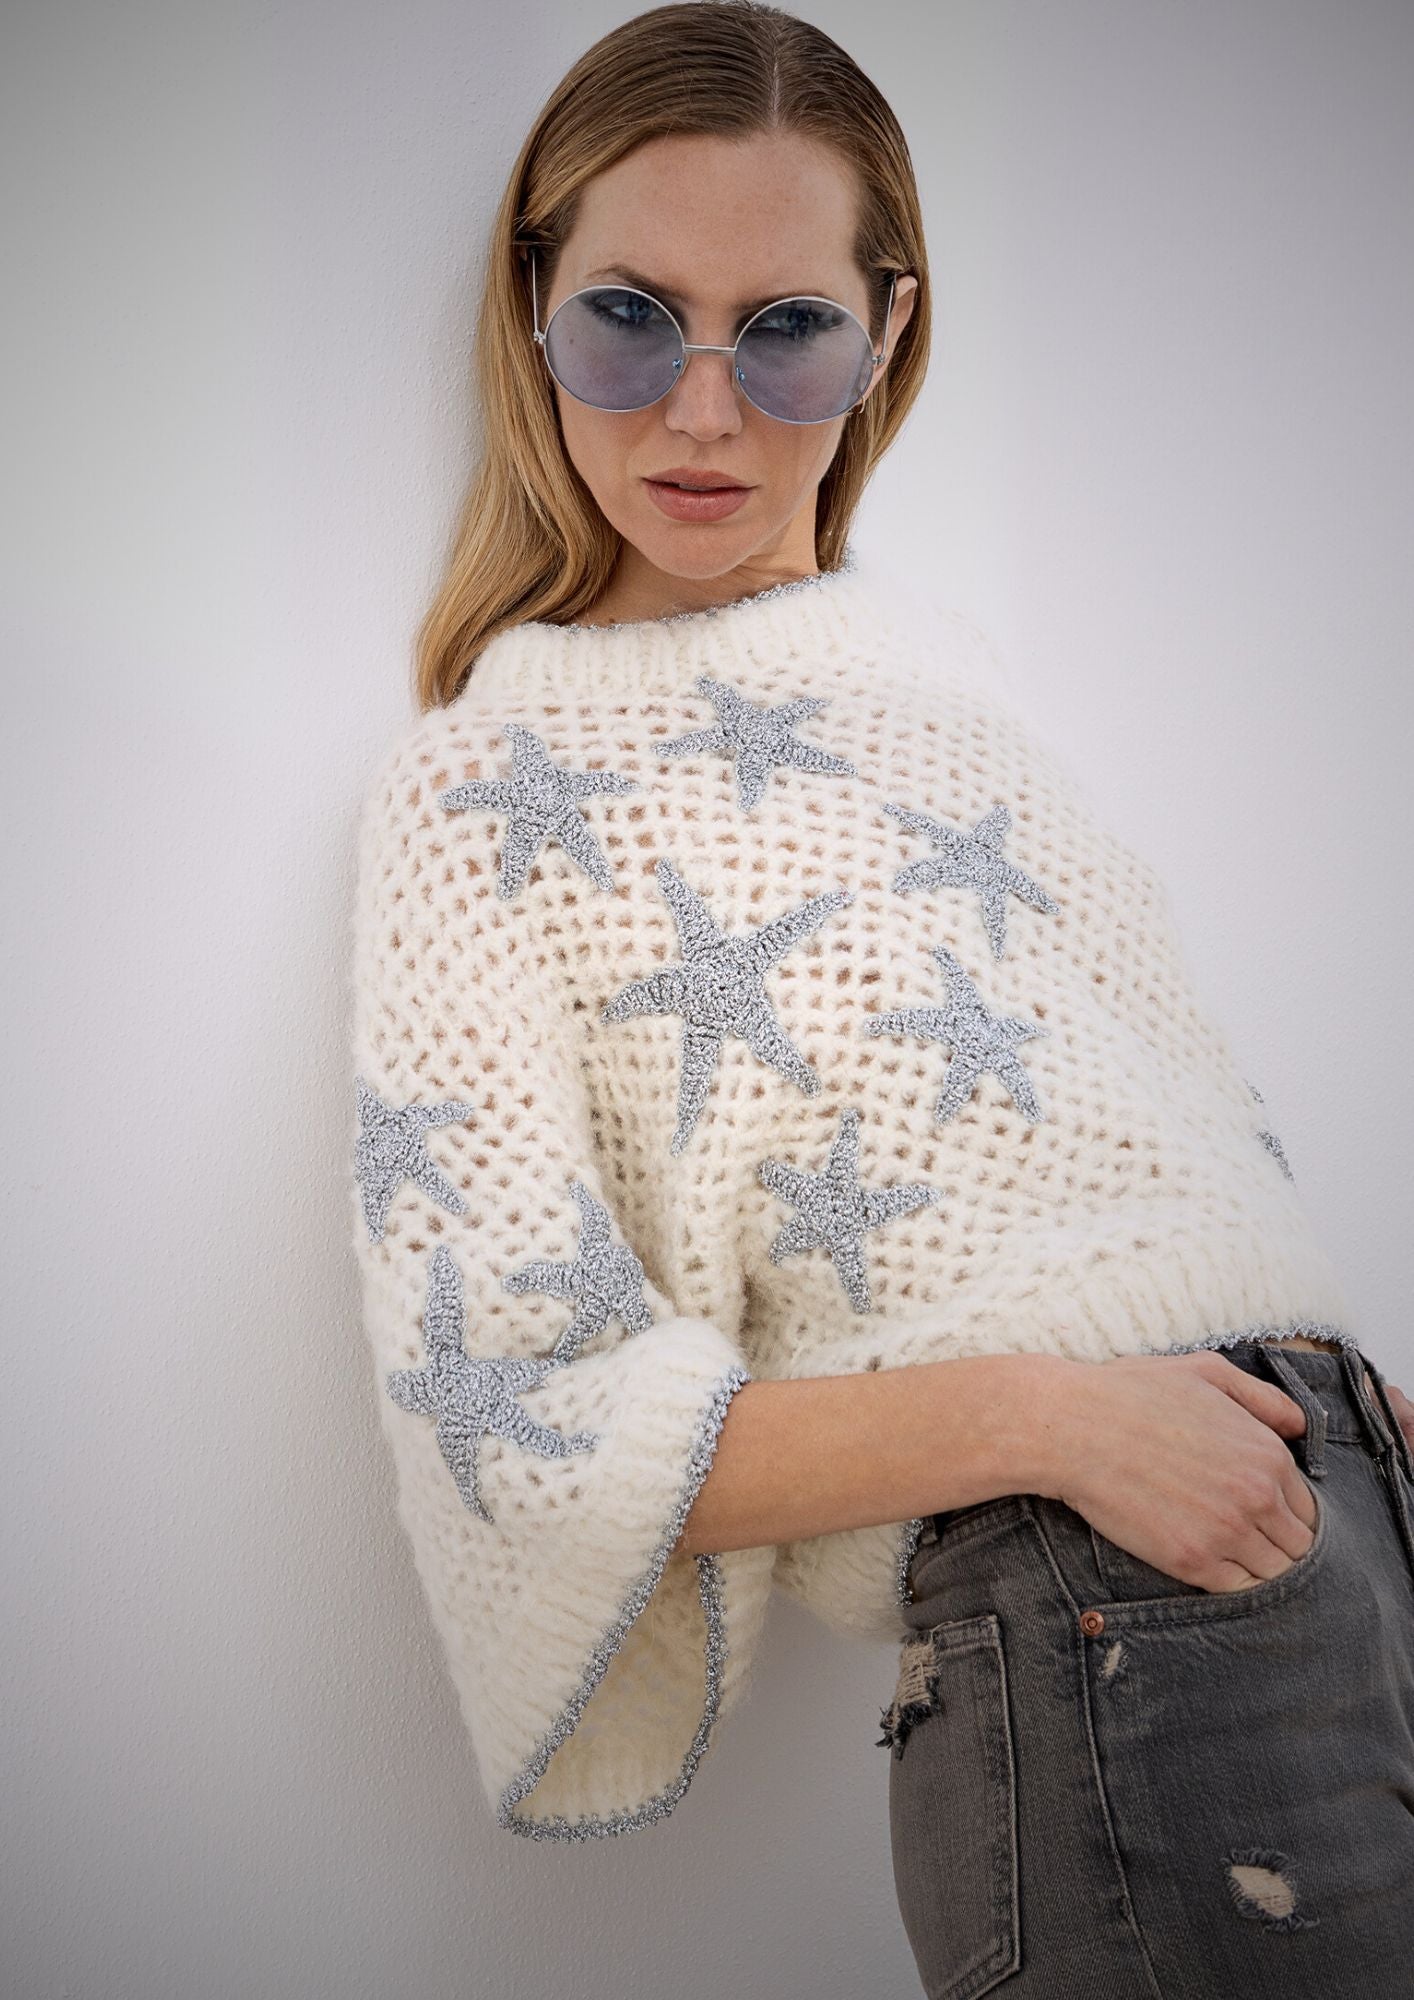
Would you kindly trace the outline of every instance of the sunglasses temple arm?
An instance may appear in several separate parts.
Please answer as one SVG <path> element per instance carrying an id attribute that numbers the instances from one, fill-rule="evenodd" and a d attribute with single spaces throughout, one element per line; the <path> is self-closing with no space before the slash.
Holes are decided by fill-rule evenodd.
<path id="1" fill-rule="evenodd" d="M 888 338 L 895 293 L 897 273 L 891 273 L 889 298 L 886 310 L 886 318 L 882 341 L 881 350 L 875 358 L 876 365 L 882 362 L 887 354 L 888 348 Z"/>
<path id="2" fill-rule="evenodd" d="M 888 352 L 888 339 L 895 293 L 897 273 L 891 273 L 890 290 L 882 339 L 881 349 L 874 355 L 871 349 L 871 356 L 875 369 L 882 364 Z M 861 408 L 865 399 L 862 395 L 850 408 L 847 414 L 853 414 Z"/>

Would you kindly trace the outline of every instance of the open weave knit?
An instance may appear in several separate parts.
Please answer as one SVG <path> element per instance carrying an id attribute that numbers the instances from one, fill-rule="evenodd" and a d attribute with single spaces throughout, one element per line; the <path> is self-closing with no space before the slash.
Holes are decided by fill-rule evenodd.
<path id="1" fill-rule="evenodd" d="M 564 1840 L 648 1825 L 670 1813 L 746 1683 L 774 1583 L 839 1632 L 899 1640 L 918 1519 L 718 1554 L 674 1550 L 733 1396 L 746 1380 L 846 1373 L 1008 1349 L 1084 1358 L 1218 1346 L 1255 1332 L 1302 1332 L 1354 1345 L 1346 1299 L 1307 1219 L 1261 1099 L 1190 987 L 1165 890 L 1148 864 L 1098 822 L 1069 771 L 977 667 L 976 632 L 956 613 L 903 610 L 851 548 L 842 568 L 707 611 L 601 627 L 521 623 L 486 646 L 457 699 L 398 730 L 364 805 L 354 934 L 354 1231 L 383 1424 L 396 1464 L 400 1510 L 489 1798 L 504 1828 Z"/>

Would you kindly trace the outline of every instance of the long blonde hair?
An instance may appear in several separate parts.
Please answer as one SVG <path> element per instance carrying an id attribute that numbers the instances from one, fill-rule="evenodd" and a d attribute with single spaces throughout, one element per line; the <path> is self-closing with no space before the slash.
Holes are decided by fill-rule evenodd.
<path id="1" fill-rule="evenodd" d="M 789 130 L 834 147 L 855 169 L 861 194 L 853 254 L 869 285 L 871 335 L 882 335 L 890 272 L 912 271 L 919 283 L 913 311 L 882 377 L 862 408 L 847 416 L 838 449 L 819 489 L 815 559 L 821 571 L 839 567 L 863 489 L 915 403 L 926 371 L 931 320 L 921 209 L 909 149 L 891 108 L 853 59 L 819 28 L 761 0 L 687 0 L 652 8 L 607 33 L 578 59 L 543 105 L 515 164 L 492 224 L 475 341 L 475 376 L 483 430 L 483 448 L 456 525 L 447 571 L 417 634 L 415 672 L 419 712 L 446 705 L 459 692 L 479 652 L 503 628 L 530 619 L 568 623 L 599 599 L 615 570 L 622 544 L 564 451 L 553 393 L 533 331 L 528 255 L 534 248 L 540 298 L 548 295 L 562 246 L 574 228 L 580 188 L 642 143 L 667 134 L 751 135 Z"/>

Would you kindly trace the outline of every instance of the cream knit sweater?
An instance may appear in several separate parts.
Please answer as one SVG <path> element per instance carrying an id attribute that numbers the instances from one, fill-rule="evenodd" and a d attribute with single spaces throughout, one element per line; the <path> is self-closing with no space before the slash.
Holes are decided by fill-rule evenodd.
<path id="1" fill-rule="evenodd" d="M 839 1632 L 897 1639 L 919 1520 L 716 1554 L 673 1552 L 734 1392 L 747 1380 L 843 1373 L 1004 1349 L 1081 1357 L 1211 1346 L 1272 1328 L 1353 1342 L 1347 1301 L 1309 1223 L 1259 1098 L 1191 990 L 1164 887 L 1146 863 L 1098 822 L 1070 774 L 977 668 L 976 632 L 956 614 L 903 611 L 852 548 L 841 569 L 706 612 L 600 628 L 522 623 L 485 648 L 459 698 L 397 733 L 364 807 L 354 937 L 352 1222 L 383 1423 L 396 1466 L 400 1512 L 490 1800 L 504 1828 L 563 1840 L 642 1827 L 668 1815 L 746 1684 L 774 1582 Z"/>

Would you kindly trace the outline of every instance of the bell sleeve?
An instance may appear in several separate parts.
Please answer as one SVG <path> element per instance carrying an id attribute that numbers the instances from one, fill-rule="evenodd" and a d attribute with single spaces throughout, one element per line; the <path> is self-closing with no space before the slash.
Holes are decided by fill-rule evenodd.
<path id="1" fill-rule="evenodd" d="M 352 1224 L 380 1415 L 395 1470 L 398 1509 L 496 1823 L 519 1834 L 568 1840 L 644 1828 L 671 1813 L 744 1685 L 771 1591 L 773 1548 L 690 1554 L 674 1546 L 709 1468 L 732 1396 L 751 1378 L 735 1325 L 676 1313 L 616 1221 L 613 1187 L 598 1153 L 571 1010 L 555 1003 L 544 926 L 545 895 L 498 893 L 493 841 L 456 840 L 434 782 L 452 760 L 414 734 L 386 756 L 363 806 L 353 929 Z"/>

